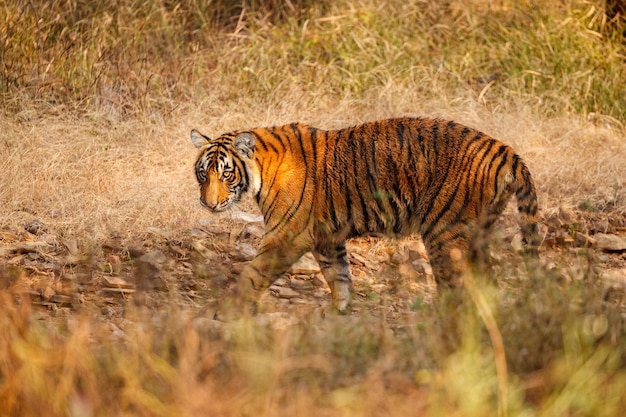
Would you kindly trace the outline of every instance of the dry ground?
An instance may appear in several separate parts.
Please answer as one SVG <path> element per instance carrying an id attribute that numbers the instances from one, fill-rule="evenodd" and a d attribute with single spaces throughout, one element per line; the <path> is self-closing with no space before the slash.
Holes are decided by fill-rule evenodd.
<path id="1" fill-rule="evenodd" d="M 198 103 L 196 108 L 180 109 L 177 116 L 164 122 L 159 116 L 142 120 L 120 120 L 115 113 L 91 114 L 82 119 L 22 114 L 14 119 L 2 119 L 1 209 L 0 218 L 3 267 L 17 282 L 3 284 L 15 290 L 40 293 L 45 305 L 50 306 L 54 294 L 78 297 L 67 304 L 75 308 L 92 303 L 102 306 L 118 295 L 100 292 L 107 278 L 119 276 L 134 283 L 137 273 L 134 259 L 157 249 L 165 256 L 155 263 L 164 282 L 155 286 L 162 291 L 181 291 L 201 304 L 202 294 L 214 294 L 236 276 L 241 264 L 249 258 L 262 233 L 257 210 L 250 201 L 241 207 L 258 221 L 252 235 L 246 226 L 250 222 L 231 215 L 213 217 L 199 206 L 197 188 L 191 169 L 196 152 L 189 140 L 189 130 L 195 127 L 212 136 L 234 128 L 285 123 L 298 119 L 323 128 L 335 128 L 374 119 L 402 115 L 427 115 L 449 118 L 478 128 L 512 145 L 527 161 L 539 190 L 544 263 L 557 268 L 566 268 L 551 259 L 576 258 L 576 248 L 593 247 L 593 235 L 598 232 L 624 235 L 626 224 L 626 145 L 623 126 L 609 118 L 543 120 L 522 110 L 514 114 L 491 113 L 472 101 L 450 106 L 443 103 L 427 103 L 413 109 L 412 103 L 395 101 L 393 92 L 381 90 L 373 107 L 364 102 L 340 101 L 310 112 L 300 106 L 275 105 L 257 114 L 237 111 L 245 102 L 221 114 L 212 102 Z M 371 261 L 366 265 L 352 258 L 358 292 L 370 287 L 375 295 L 390 291 L 379 277 L 399 245 L 386 240 L 362 239 L 354 242 L 352 252 Z M 516 232 L 515 215 L 510 209 L 500 227 L 505 245 L 493 255 L 501 260 Z M 416 275 L 410 275 L 414 290 L 401 301 L 406 307 L 428 285 L 420 264 Z M 618 253 L 601 255 L 597 267 L 617 269 L 616 278 L 624 271 L 624 256 Z M 197 270 L 198 257 L 211 271 Z M 209 248 L 209 254 L 198 254 L 198 244 Z M 224 282 L 217 284 L 211 280 L 214 270 Z M 42 246 L 23 247 L 25 242 L 34 242 Z M 390 303 L 398 302 L 397 296 L 388 297 Z"/>
<path id="2" fill-rule="evenodd" d="M 259 112 L 244 111 L 246 103 L 239 103 L 221 113 L 213 102 L 198 103 L 194 108 L 182 108 L 166 120 L 156 117 L 142 120 L 122 120 L 108 113 L 86 115 L 84 119 L 28 114 L 0 119 L 0 270 L 3 291 L 19 304 L 32 302 L 31 316 L 53 326 L 86 316 L 104 324 L 105 333 L 113 340 L 125 340 L 126 334 L 140 323 L 133 310 L 145 307 L 155 321 L 175 306 L 210 333 L 221 331 L 219 306 L 243 265 L 252 255 L 262 233 L 256 209 L 249 201 L 225 216 L 213 217 L 200 207 L 192 166 L 196 151 L 188 139 L 191 127 L 212 135 L 234 128 L 283 123 L 300 120 L 328 129 L 383 117 L 407 115 L 427 115 L 451 118 L 478 128 L 512 145 L 526 159 L 539 189 L 543 264 L 564 279 L 593 267 L 622 298 L 626 279 L 626 256 L 623 251 L 606 252 L 596 247 L 597 233 L 626 236 L 626 144 L 623 126 L 611 119 L 580 120 L 577 116 L 548 121 L 524 111 L 500 113 L 470 101 L 451 106 L 441 103 L 415 105 L 395 102 L 393 93 L 381 91 L 375 105 L 359 102 L 338 101 L 309 111 L 301 106 L 271 106 Z M 398 242 L 365 238 L 352 241 L 349 248 L 357 295 L 352 316 L 356 320 L 377 320 L 392 334 L 417 323 L 416 309 L 423 303 L 429 304 L 434 290 L 418 240 Z M 290 275 L 264 297 L 265 312 L 260 319 L 281 330 L 314 316 L 324 321 L 331 297 L 319 274 L 306 270 Z M 497 269 L 522 268 L 511 246 L 517 232 L 514 213 L 509 209 L 500 224 L 493 253 Z M 396 392 L 404 398 L 423 395 L 405 387 L 413 384 L 404 380 Z M 262 409 L 271 416 L 272 405 Z"/>

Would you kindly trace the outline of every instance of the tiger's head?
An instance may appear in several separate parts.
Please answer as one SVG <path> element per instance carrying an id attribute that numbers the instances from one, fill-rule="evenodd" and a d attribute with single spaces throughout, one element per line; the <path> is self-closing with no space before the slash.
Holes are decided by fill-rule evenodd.
<path id="1" fill-rule="evenodd" d="M 254 135 L 250 132 L 243 131 L 224 134 L 216 139 L 211 139 L 195 130 L 191 130 L 191 142 L 201 151 L 195 163 L 195 174 L 200 187 L 200 203 L 211 211 L 218 212 L 226 210 L 239 201 L 246 192 L 255 195 L 259 192 L 261 179 L 258 166 L 254 158 L 254 153 L 256 141 Z"/>

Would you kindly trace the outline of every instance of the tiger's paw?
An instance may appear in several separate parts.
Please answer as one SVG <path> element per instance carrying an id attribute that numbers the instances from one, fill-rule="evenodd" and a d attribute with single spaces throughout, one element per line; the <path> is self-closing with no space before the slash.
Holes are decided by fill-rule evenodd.
<path id="1" fill-rule="evenodd" d="M 345 314 L 349 313 L 350 309 L 351 299 L 351 287 L 350 283 L 335 281 L 331 287 L 332 301 L 332 305 L 335 310 L 341 314 Z"/>

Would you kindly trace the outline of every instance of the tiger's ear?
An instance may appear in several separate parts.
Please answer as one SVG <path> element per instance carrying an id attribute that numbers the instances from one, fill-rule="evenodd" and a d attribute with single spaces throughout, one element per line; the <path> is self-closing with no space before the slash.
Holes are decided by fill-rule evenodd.
<path id="1" fill-rule="evenodd" d="M 199 149 L 204 146 L 208 144 L 210 139 L 206 137 L 196 130 L 194 128 L 191 132 L 191 141 L 194 145 L 195 147 Z"/>
<path id="2" fill-rule="evenodd" d="M 248 158 L 251 158 L 254 152 L 256 142 L 255 138 L 253 134 L 249 132 L 244 132 L 237 135 L 234 140 L 233 144 L 237 151 Z"/>

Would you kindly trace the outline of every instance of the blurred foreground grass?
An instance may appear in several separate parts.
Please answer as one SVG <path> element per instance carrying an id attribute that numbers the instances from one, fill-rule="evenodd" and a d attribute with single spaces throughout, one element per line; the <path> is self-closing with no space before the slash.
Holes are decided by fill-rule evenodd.
<path id="1" fill-rule="evenodd" d="M 491 415 L 540 416 L 622 416 L 626 408 L 626 328 L 622 300 L 604 292 L 606 287 L 591 273 L 577 273 L 566 281 L 545 270 L 525 279 L 508 270 L 500 291 L 479 282 L 478 286 L 505 345 L 497 348 L 479 312 L 471 300 L 443 294 L 436 304 L 415 303 L 407 318 L 388 322 L 383 310 L 365 310 L 352 316 L 310 314 L 281 326 L 270 326 L 271 313 L 222 322 L 178 306 L 175 293 L 166 307 L 155 311 L 127 302 L 123 327 L 117 326 L 84 310 L 41 322 L 27 301 L 17 302 L 11 294 L 0 294 L 0 415 L 14 416 L 62 416 L 131 415 L 135 416 L 294 415 L 365 415 L 484 416 Z M 497 355 L 504 355 L 504 366 L 496 369 Z"/>

